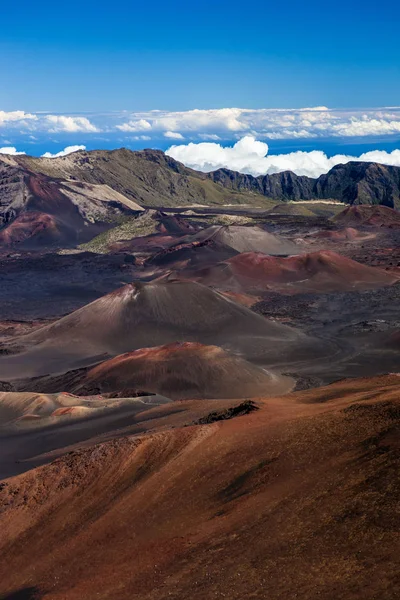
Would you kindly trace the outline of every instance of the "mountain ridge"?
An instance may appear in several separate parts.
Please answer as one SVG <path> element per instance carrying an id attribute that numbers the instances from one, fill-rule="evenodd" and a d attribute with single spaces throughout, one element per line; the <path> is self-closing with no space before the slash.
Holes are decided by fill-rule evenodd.
<path id="1" fill-rule="evenodd" d="M 52 158 L 37 158 L 24 155 L 13 157 L 0 157 L 0 161 L 52 177 L 77 179 L 92 184 L 105 184 L 135 200 L 146 204 L 146 199 L 154 203 L 154 192 L 159 192 L 159 206 L 175 195 L 178 204 L 183 195 L 186 203 L 202 200 L 210 200 L 209 195 L 217 191 L 204 189 L 209 181 L 218 184 L 220 194 L 222 187 L 226 191 L 256 195 L 259 202 L 263 197 L 285 200 L 335 199 L 348 204 L 380 204 L 394 208 L 400 207 L 400 167 L 384 165 L 378 163 L 353 161 L 335 166 L 327 173 L 315 178 L 295 174 L 291 170 L 269 175 L 254 176 L 223 168 L 207 173 L 194 170 L 177 161 L 160 150 L 147 149 L 136 151 L 121 148 L 113 150 L 78 151 L 64 157 Z M 140 183 L 138 190 L 126 186 Z M 214 203 L 218 204 L 221 198 L 214 198 Z"/>
<path id="2" fill-rule="evenodd" d="M 272 200 L 268 202 L 260 195 L 252 191 L 240 193 L 215 184 L 207 175 L 190 169 L 159 150 L 150 150 L 132 151 L 123 148 L 112 150 L 78 151 L 63 157 L 54 158 L 32 157 L 25 155 L 16 156 L 6 162 L 11 166 L 17 166 L 29 172 L 39 173 L 57 180 L 76 180 L 89 184 L 105 184 L 126 197 L 147 207 L 162 206 L 171 207 L 199 203 L 208 204 L 247 203 L 257 205 L 272 206 Z"/>
<path id="3" fill-rule="evenodd" d="M 290 171 L 255 177 L 249 174 L 243 174 L 227 169 L 220 169 L 207 174 L 212 180 L 232 189 L 245 190 L 250 190 L 282 200 L 305 200 L 328 199 L 338 200 L 348 204 L 378 204 L 394 208 L 400 208 L 400 167 L 388 166 L 377 163 L 352 161 L 348 163 L 336 165 L 327 173 L 315 178 L 298 175 Z"/>
<path id="4" fill-rule="evenodd" d="M 105 150 L 80 151 L 58 158 L 37 158 L 24 155 L 12 156 L 0 155 L 0 229 L 8 245 L 23 242 L 26 247 L 35 246 L 40 238 L 40 245 L 74 244 L 87 241 L 118 222 L 121 218 L 147 208 L 161 207 L 244 205 L 268 209 L 276 206 L 276 201 L 319 200 L 335 200 L 351 205 L 379 205 L 396 209 L 400 209 L 400 167 L 388 166 L 373 163 L 351 162 L 333 167 L 329 172 L 315 179 L 297 175 L 289 171 L 256 177 L 224 169 L 206 173 L 193 170 L 159 150 L 132 151 L 124 148 L 109 151 Z M 23 214 L 36 212 L 36 218 L 32 215 L 25 219 Z M 16 221 L 13 231 L 4 230 Z"/>

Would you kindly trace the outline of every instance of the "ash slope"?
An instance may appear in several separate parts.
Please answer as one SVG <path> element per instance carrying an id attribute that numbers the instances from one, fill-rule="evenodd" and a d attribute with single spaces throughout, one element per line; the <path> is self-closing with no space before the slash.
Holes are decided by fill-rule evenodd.
<path id="1" fill-rule="evenodd" d="M 294 384 L 292 379 L 274 375 L 216 346 L 207 346 L 197 343 L 185 342 L 172 344 L 151 348 L 146 348 L 120 355 L 93 368 L 86 373 L 79 384 L 74 386 L 71 391 L 77 394 L 107 393 L 109 395 L 120 395 L 129 396 L 132 390 L 144 390 L 166 396 L 174 400 L 253 397 L 287 392 L 291 390 Z"/>
<path id="2" fill-rule="evenodd" d="M 240 253 L 247 252 L 260 252 L 270 255 L 290 255 L 299 253 L 299 248 L 292 242 L 280 236 L 268 232 L 257 226 L 239 226 L 232 225 L 228 226 L 212 226 L 201 231 L 192 237 L 192 241 L 202 241 L 209 240 L 230 248 Z"/>
<path id="3" fill-rule="evenodd" d="M 107 600 L 117 593 L 120 600 L 162 600 L 167 599 L 225 597 L 227 593 L 232 600 L 254 597 L 275 600 L 290 598 L 360 600 L 367 597 L 392 598 L 399 596 L 397 515 L 400 493 L 397 476 L 399 465 L 399 377 L 387 377 L 347 381 L 325 388 L 259 402 L 259 410 L 240 418 L 183 428 L 173 428 L 181 417 L 170 415 L 170 429 L 149 435 L 114 440 L 70 453 L 52 463 L 6 481 L 1 488 L 1 551 L 8 559 L 0 564 L 0 592 L 11 594 L 34 588 L 38 596 L 51 600 Z M 189 417 L 194 407 L 189 403 L 184 403 Z"/>
<path id="4" fill-rule="evenodd" d="M 71 421 L 86 421 L 85 425 L 90 429 L 91 422 L 96 429 L 96 422 L 99 418 L 121 416 L 121 412 L 133 415 L 159 405 L 171 402 L 168 398 L 155 394 L 141 397 L 122 398 L 114 399 L 104 398 L 98 395 L 85 397 L 74 395 L 66 392 L 53 394 L 49 394 L 30 392 L 0 392 L 0 437 L 6 432 L 23 433 L 30 430 L 61 427 Z"/>
<path id="5" fill-rule="evenodd" d="M 205 267 L 228 259 L 240 253 L 257 251 L 270 255 L 289 255 L 298 254 L 302 249 L 286 238 L 268 232 L 257 226 L 231 226 L 213 226 L 207 227 L 193 235 L 184 236 L 174 241 L 167 240 L 164 248 L 155 252 L 145 263 L 148 268 L 157 267 L 162 271 L 168 269 L 182 270 L 183 275 L 189 269 Z M 133 245 L 133 243 L 119 247 L 125 250 Z"/>
<path id="6" fill-rule="evenodd" d="M 221 346 L 242 353 L 246 358 L 268 364 L 290 361 L 301 356 L 303 360 L 331 352 L 330 344 L 321 342 L 287 326 L 265 319 L 218 293 L 197 283 L 156 281 L 144 284 L 130 284 L 101 298 L 65 317 L 30 334 L 18 337 L 6 350 L 9 354 L 0 358 L 0 380 L 9 380 L 58 373 L 91 365 L 112 356 L 137 349 L 179 341 L 189 341 Z"/>

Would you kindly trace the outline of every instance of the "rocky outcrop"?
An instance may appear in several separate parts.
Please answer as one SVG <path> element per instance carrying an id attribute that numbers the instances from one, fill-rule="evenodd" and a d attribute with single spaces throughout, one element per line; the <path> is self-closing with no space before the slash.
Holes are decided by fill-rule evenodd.
<path id="1" fill-rule="evenodd" d="M 233 172 L 226 169 L 221 169 L 208 174 L 209 178 L 225 187 L 242 191 L 252 191 L 270 197 L 282 200 L 334 199 L 349 204 L 374 204 L 387 206 L 393 208 L 400 208 L 400 168 L 372 163 L 354 162 L 335 166 L 326 174 L 322 175 L 317 179 L 297 175 L 288 171 L 269 175 L 254 177 L 250 175 Z"/>
<path id="2" fill-rule="evenodd" d="M 400 208 L 400 167 L 387 166 L 374 163 L 351 162 L 344 165 L 338 165 L 326 174 L 319 177 L 316 181 L 314 187 L 315 196 L 319 198 L 334 198 L 349 204 L 367 204 L 382 205 L 394 208 Z"/>
<path id="3" fill-rule="evenodd" d="M 258 193 L 268 197 L 284 200 L 308 200 L 314 198 L 313 185 L 314 180 L 305 176 L 299 176 L 289 171 L 269 175 L 254 177 L 251 175 L 230 171 L 227 169 L 220 169 L 206 175 L 212 180 L 230 189 Z"/>

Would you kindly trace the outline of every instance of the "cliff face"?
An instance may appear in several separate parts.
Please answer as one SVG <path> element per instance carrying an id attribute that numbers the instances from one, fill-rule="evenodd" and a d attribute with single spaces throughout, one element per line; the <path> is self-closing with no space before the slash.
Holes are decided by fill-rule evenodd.
<path id="1" fill-rule="evenodd" d="M 215 182 L 227 188 L 257 193 L 273 198 L 284 200 L 306 200 L 315 198 L 313 191 L 314 180 L 305 176 L 299 176 L 289 171 L 275 174 L 255 177 L 248 174 L 243 174 L 225 169 L 220 169 L 206 175 Z"/>
<path id="2" fill-rule="evenodd" d="M 230 189 L 251 191 L 281 200 L 335 199 L 350 204 L 379 204 L 395 208 L 400 208 L 400 168 L 372 163 L 352 162 L 342 165 L 338 165 L 317 179 L 297 175 L 288 171 L 275 174 L 255 177 L 230 171 L 226 169 L 220 169 L 207 175 L 214 181 Z"/>
<path id="3" fill-rule="evenodd" d="M 351 162 L 345 165 L 338 165 L 325 175 L 319 177 L 314 186 L 316 196 L 320 198 L 335 198 L 349 204 L 379 204 L 394 208 L 400 208 L 400 167 L 386 166 L 374 163 L 367 163 Z"/>

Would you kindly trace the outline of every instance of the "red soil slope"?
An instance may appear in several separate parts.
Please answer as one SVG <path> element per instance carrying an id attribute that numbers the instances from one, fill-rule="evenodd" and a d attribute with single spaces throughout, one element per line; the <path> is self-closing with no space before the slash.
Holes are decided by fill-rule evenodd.
<path id="1" fill-rule="evenodd" d="M 369 235 L 370 234 L 363 233 L 351 227 L 347 227 L 339 231 L 332 230 L 322 230 L 310 235 L 307 239 L 310 237 L 315 238 L 321 240 L 328 240 L 334 242 L 349 242 L 361 240 L 366 239 L 370 239 L 373 234 Z"/>
<path id="2" fill-rule="evenodd" d="M 371 379 L 349 380 L 324 388 L 259 402 L 260 409 L 238 418 L 201 425 L 167 429 L 154 434 L 123 438 L 69 453 L 54 462 L 8 480 L 1 487 L 0 592 L 8 597 L 45 598 L 49 600 L 169 600 L 222 598 L 284 600 L 295 597 L 302 600 L 363 600 L 367 598 L 393 599 L 399 597 L 398 558 L 400 549 L 398 533 L 400 434 L 399 376 L 388 376 Z"/>
<path id="3" fill-rule="evenodd" d="M 357 226 L 361 225 L 377 227 L 400 227 L 400 213 L 397 211 L 391 208 L 379 205 L 354 205 L 347 208 L 332 219 L 336 222 L 348 226 Z"/>
<path id="4" fill-rule="evenodd" d="M 331 251 L 320 251 L 286 258 L 268 256 L 258 253 L 247 253 L 236 256 L 213 268 L 197 272 L 196 277 L 203 283 L 225 289 L 233 289 L 239 291 L 259 293 L 263 290 L 272 290 L 287 293 L 321 292 L 326 293 L 338 291 L 364 290 L 377 288 L 391 285 L 400 278 L 397 274 L 389 273 L 384 270 L 364 265 Z"/>
<path id="5" fill-rule="evenodd" d="M 65 235 L 56 218 L 48 214 L 33 211 L 24 213 L 19 216 L 11 223 L 0 231 L 0 246 L 9 247 L 16 245 L 41 245 L 43 246 L 56 244 L 64 240 Z"/>
<path id="6" fill-rule="evenodd" d="M 290 378 L 283 378 L 272 375 L 237 356 L 226 352 L 217 346 L 207 346 L 197 343 L 185 342 L 138 350 L 118 356 L 95 367 L 86 374 L 80 384 L 73 389 L 75 393 L 116 393 L 129 396 L 131 390 L 144 390 L 161 394 L 175 400 L 202 398 L 228 398 L 251 397 L 274 393 L 283 393 L 290 390 L 292 385 Z"/>
<path id="7" fill-rule="evenodd" d="M 110 227 L 113 221 L 134 211 L 141 210 L 140 206 L 119 195 L 115 196 L 115 192 L 106 186 L 95 187 L 81 182 L 65 182 L 37 173 L 17 170 L 15 174 L 18 183 L 14 190 L 12 181 L 2 189 L 2 206 L 0 206 L 0 223 L 7 224 L 2 240 L 0 236 L 0 244 L 5 243 L 6 245 L 23 243 L 31 248 L 56 244 L 73 245 L 79 242 L 85 242 Z M 47 235 L 37 235 L 44 229 Z"/>

